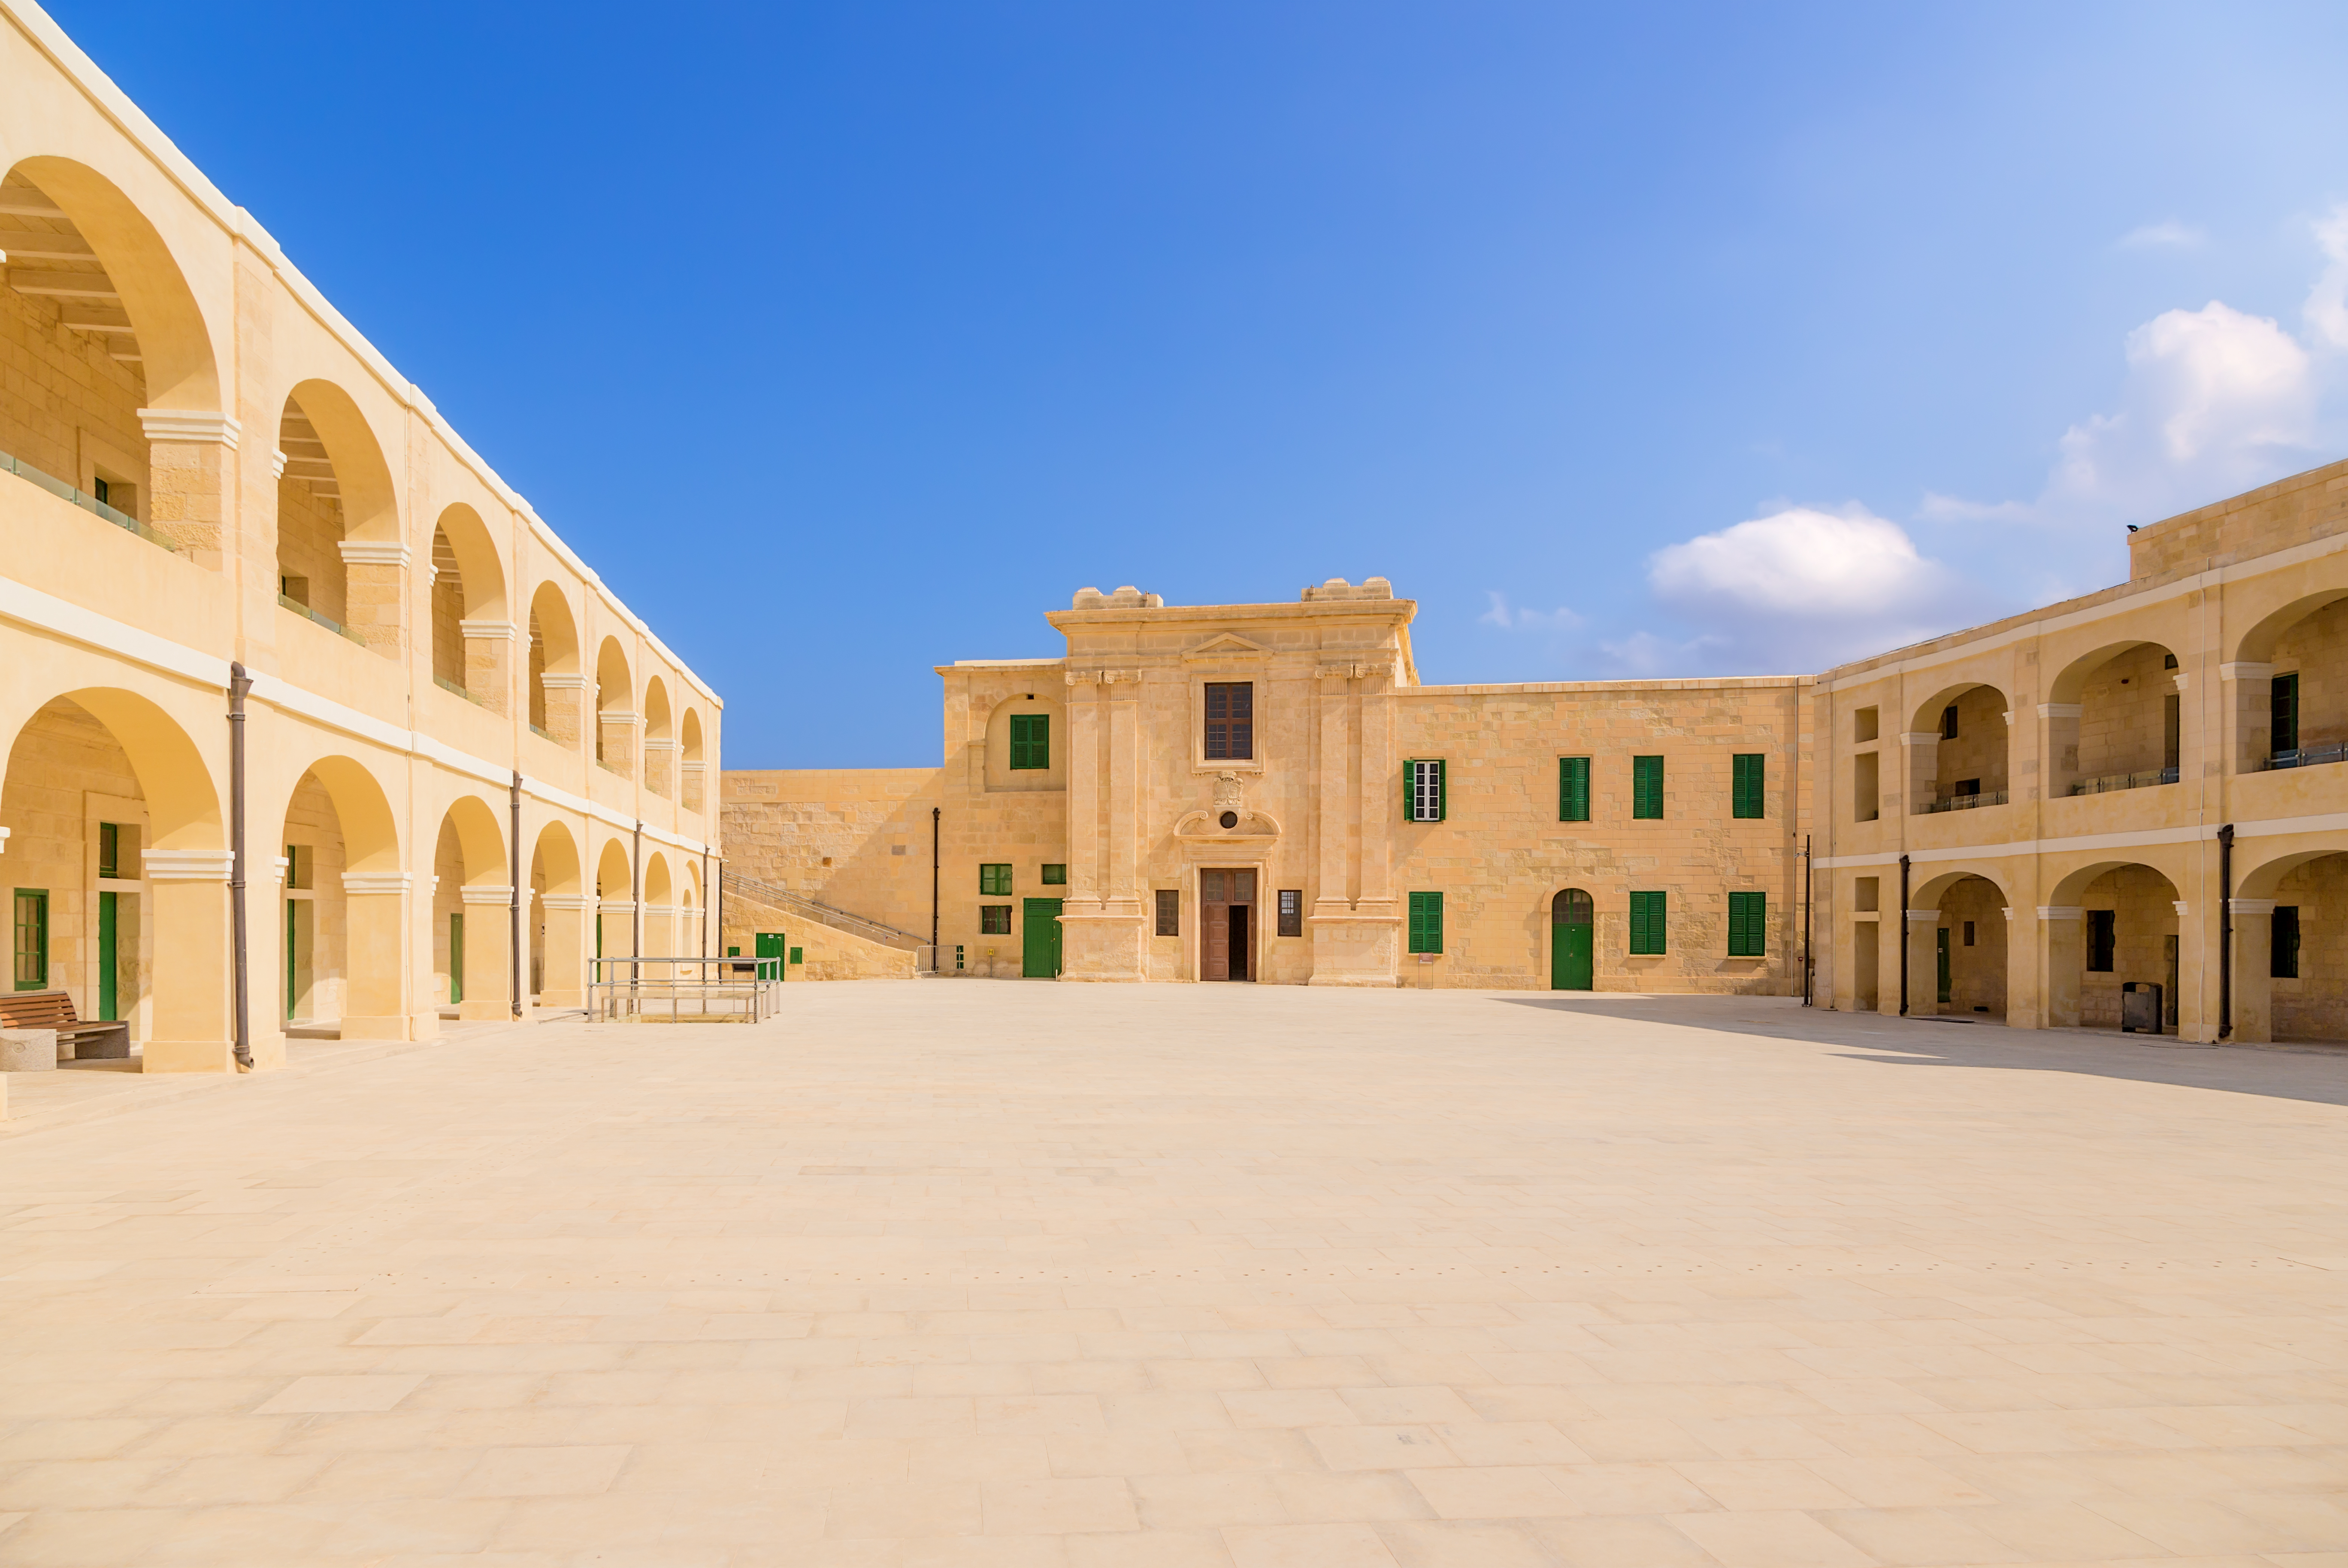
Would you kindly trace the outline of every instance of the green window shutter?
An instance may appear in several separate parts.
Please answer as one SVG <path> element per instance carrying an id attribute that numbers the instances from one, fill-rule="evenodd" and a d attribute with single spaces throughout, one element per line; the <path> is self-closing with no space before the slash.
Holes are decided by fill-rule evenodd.
<path id="1" fill-rule="evenodd" d="M 1735 892 L 1729 894 L 1728 955 L 1734 957 L 1758 957 L 1766 955 L 1766 894 L 1758 892 Z"/>
<path id="2" fill-rule="evenodd" d="M 1632 892 L 1631 895 L 1631 954 L 1634 955 L 1660 955 L 1666 952 L 1666 894 L 1662 892 Z"/>
<path id="3" fill-rule="evenodd" d="M 1445 764 L 1441 759 L 1415 759 L 1406 760 L 1405 770 L 1405 820 L 1410 821 L 1443 821 L 1447 810 Z"/>
<path id="4" fill-rule="evenodd" d="M 37 991 L 48 988 L 48 895 L 46 890 L 15 889 L 13 903 L 13 988 L 17 991 Z"/>
<path id="5" fill-rule="evenodd" d="M 1444 761 L 1438 759 L 1433 763 L 1435 771 L 1436 808 L 1435 821 L 1446 820 L 1447 814 L 1447 769 Z M 1437 946 L 1430 951 L 1440 952 L 1440 893 L 1435 895 L 1437 902 Z"/>
<path id="6" fill-rule="evenodd" d="M 1560 758 L 1560 821 L 1590 821 L 1589 785 L 1591 759 L 1586 757 Z"/>
<path id="7" fill-rule="evenodd" d="M 1766 754 L 1735 754 L 1733 758 L 1732 815 L 1741 819 L 1757 819 L 1763 817 L 1766 772 Z"/>
<path id="8" fill-rule="evenodd" d="M 1010 755 L 1009 766 L 1012 770 L 1042 770 L 1049 769 L 1049 716 L 1045 714 L 1014 715 L 1009 721 Z"/>
<path id="9" fill-rule="evenodd" d="M 1660 756 L 1638 756 L 1633 758 L 1633 788 L 1632 816 L 1636 819 L 1662 819 L 1663 815 L 1663 758 Z"/>
<path id="10" fill-rule="evenodd" d="M 1012 891 L 1012 866 L 1008 863 L 983 863 L 980 868 L 980 894 L 987 896 L 1008 896 Z"/>
<path id="11" fill-rule="evenodd" d="M 1409 894 L 1409 920 L 1408 930 L 1409 950 L 1412 954 L 1441 954 L 1443 950 L 1443 894 L 1439 892 L 1414 892 Z"/>

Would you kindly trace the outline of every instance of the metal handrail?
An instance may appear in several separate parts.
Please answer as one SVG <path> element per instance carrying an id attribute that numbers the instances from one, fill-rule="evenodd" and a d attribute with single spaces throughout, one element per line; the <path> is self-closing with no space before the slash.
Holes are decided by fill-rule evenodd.
<path id="1" fill-rule="evenodd" d="M 1928 814 L 1973 809 L 1986 806 L 2005 804 L 2008 800 L 2008 791 L 2002 789 L 1944 798 L 1923 803 L 1918 810 L 1918 814 Z"/>
<path id="2" fill-rule="evenodd" d="M 796 911 L 833 927 L 894 947 L 917 949 L 928 945 L 928 938 L 839 908 L 743 874 L 729 866 L 722 869 L 723 886 L 751 899 L 785 911 Z"/>
<path id="3" fill-rule="evenodd" d="M 0 452 L 0 469 L 11 472 L 120 528 L 172 552 L 179 552 L 179 543 L 145 525 L 133 517 L 5 452 Z"/>
<path id="4" fill-rule="evenodd" d="M 315 624 L 364 647 L 367 645 L 365 639 L 333 619 L 325 616 L 299 601 L 281 593 L 277 597 L 281 607 L 293 611 Z"/>
<path id="5" fill-rule="evenodd" d="M 785 961 L 782 956 L 738 957 L 625 955 L 591 958 L 587 998 L 589 1021 L 641 1021 L 664 1015 L 672 1023 L 689 1019 L 758 1022 L 773 1016 L 779 1003 Z"/>
<path id="6" fill-rule="evenodd" d="M 2112 774 L 2075 780 L 2068 792 L 2073 796 L 2090 795 L 2176 783 L 2179 779 L 2179 769 L 2174 766 L 2159 769 Z"/>
<path id="7" fill-rule="evenodd" d="M 2332 742 L 2311 747 L 2303 747 L 2273 753 L 2268 763 L 2269 769 L 2280 769 L 2337 763 L 2348 759 L 2348 742 Z"/>

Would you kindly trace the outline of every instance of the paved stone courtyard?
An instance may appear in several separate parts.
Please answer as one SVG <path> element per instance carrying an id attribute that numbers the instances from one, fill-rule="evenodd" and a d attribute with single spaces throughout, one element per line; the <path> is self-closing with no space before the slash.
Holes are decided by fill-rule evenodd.
<path id="1" fill-rule="evenodd" d="M 294 1070 L 144 1101 L 123 1085 L 100 1119 L 20 1119 L 0 1144 L 7 1195 L 0 1427 L 0 1563 L 531 1568 L 557 1564 L 1682 1565 L 2097 1563 L 2348 1566 L 2348 1057 L 2307 1052 L 2215 1050 L 1807 1012 L 1786 1002 L 1219 987 L 878 983 L 795 986 L 772 1026 L 497 1028 L 390 1055 L 297 1054 Z"/>

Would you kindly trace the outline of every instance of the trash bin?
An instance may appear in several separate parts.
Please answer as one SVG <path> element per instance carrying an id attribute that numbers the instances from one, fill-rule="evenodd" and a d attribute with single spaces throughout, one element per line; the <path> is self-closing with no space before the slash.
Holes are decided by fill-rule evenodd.
<path id="1" fill-rule="evenodd" d="M 2122 1031 L 2158 1034 L 2162 1031 L 2162 986 L 2152 983 L 2130 982 L 2122 985 Z"/>

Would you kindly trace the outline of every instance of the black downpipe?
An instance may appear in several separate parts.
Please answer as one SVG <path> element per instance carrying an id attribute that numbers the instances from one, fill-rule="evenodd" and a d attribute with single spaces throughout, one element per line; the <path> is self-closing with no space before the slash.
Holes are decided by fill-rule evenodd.
<path id="1" fill-rule="evenodd" d="M 249 948 L 247 879 L 245 700 L 253 682 L 241 663 L 231 663 L 229 718 L 231 728 L 230 791 L 232 874 L 230 882 L 232 954 L 233 1055 L 239 1072 L 250 1072 L 254 1066 L 251 1048 Z"/>
<path id="2" fill-rule="evenodd" d="M 1910 858 L 1904 853 L 1900 859 L 1900 921 L 1897 928 L 1900 945 L 1900 1016 L 1907 1016 L 1910 1007 L 1910 944 L 1908 935 L 1907 906 L 1910 896 Z"/>
<path id="3" fill-rule="evenodd" d="M 942 973 L 941 959 L 938 948 L 940 926 L 940 830 L 942 808 L 932 807 L 932 948 L 933 973 Z"/>
<path id="4" fill-rule="evenodd" d="M 2231 823 L 2219 829 L 2221 923 L 2220 927 L 2219 986 L 2220 995 L 2219 1039 L 2230 1038 L 2232 1024 L 2233 926 L 2231 917 L 2232 881 L 2231 870 L 2235 829 Z"/>
<path id="5" fill-rule="evenodd" d="M 1805 917 L 1803 946 L 1804 988 L 1804 1006 L 1814 1006 L 1814 960 L 1812 949 L 1814 919 L 1812 849 L 1810 836 L 1805 835 L 1803 853 L 1805 880 Z"/>
<path id="6" fill-rule="evenodd" d="M 517 1019 L 523 1017 L 524 923 L 521 848 L 522 828 L 522 777 L 518 770 L 513 772 L 510 788 L 510 954 L 511 1016 Z"/>
<path id="7" fill-rule="evenodd" d="M 642 866 L 642 841 L 643 823 L 639 820 L 634 824 L 632 851 L 632 958 L 642 959 L 644 920 L 644 890 Z M 632 980 L 640 977 L 640 965 L 632 965 Z"/>

